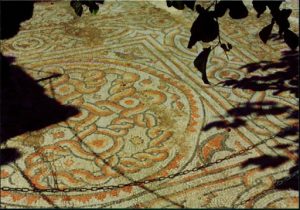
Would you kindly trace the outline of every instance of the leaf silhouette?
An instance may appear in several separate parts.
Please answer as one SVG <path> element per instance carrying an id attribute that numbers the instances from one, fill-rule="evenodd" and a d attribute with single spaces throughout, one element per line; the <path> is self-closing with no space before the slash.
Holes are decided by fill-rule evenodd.
<path id="1" fill-rule="evenodd" d="M 196 0 L 191 0 L 193 1 L 187 0 L 189 1 L 185 1 L 185 5 L 192 10 L 194 10 L 194 8 Z"/>
<path id="2" fill-rule="evenodd" d="M 221 44 L 220 47 L 225 51 L 229 51 L 229 49 L 226 44 Z"/>
<path id="3" fill-rule="evenodd" d="M 80 1 L 72 0 L 70 3 L 71 6 L 74 10 L 77 15 L 77 16 L 81 16 L 83 12 L 83 10 L 82 3 Z"/>
<path id="4" fill-rule="evenodd" d="M 248 11 L 242 0 L 238 0 L 234 1 L 228 1 L 227 3 L 230 11 L 229 12 L 230 17 L 234 19 L 240 19 L 244 18 L 248 16 Z"/>
<path id="5" fill-rule="evenodd" d="M 280 12 L 280 16 L 286 19 L 291 15 L 292 11 L 291 9 L 282 9 Z"/>
<path id="6" fill-rule="evenodd" d="M 207 78 L 206 72 L 206 68 L 208 57 L 211 51 L 211 47 L 208 48 L 204 48 L 202 52 L 201 51 L 199 55 L 198 55 L 194 61 L 194 65 L 202 74 L 202 79 L 205 84 L 209 84 L 209 82 Z"/>
<path id="7" fill-rule="evenodd" d="M 228 5 L 226 1 L 222 0 L 215 5 L 214 16 L 217 17 L 221 17 L 225 14 L 227 9 L 228 9 Z"/>
<path id="8" fill-rule="evenodd" d="M 99 7 L 95 2 L 91 2 L 88 6 L 89 6 L 89 10 L 92 14 L 96 14 L 98 12 L 99 8 Z"/>
<path id="9" fill-rule="evenodd" d="M 275 19 L 277 24 L 279 27 L 279 34 L 282 35 L 284 31 L 286 31 L 290 26 L 290 22 L 289 24 L 288 17 L 289 13 L 288 11 L 284 12 L 280 11 L 281 12 L 277 14 L 279 15 L 275 15 Z"/>
<path id="10" fill-rule="evenodd" d="M 284 0 L 280 0 L 274 1 L 275 0 L 271 1 L 267 1 L 267 5 L 270 10 L 271 10 L 271 14 L 277 14 L 275 13 L 279 12 L 279 8 L 282 3 Z"/>
<path id="11" fill-rule="evenodd" d="M 230 43 L 224 44 L 223 42 L 220 46 L 225 52 L 226 50 L 226 52 L 231 50 L 232 49 L 232 45 Z"/>
<path id="12" fill-rule="evenodd" d="M 170 0 L 165 1 L 167 2 L 167 6 L 170 7 L 172 6 L 172 1 Z"/>
<path id="13" fill-rule="evenodd" d="M 168 7 L 172 7 L 172 6 L 177 9 L 179 10 L 183 10 L 185 7 L 185 5 L 192 10 L 194 10 L 194 8 L 196 0 L 181 0 L 183 1 L 175 0 L 166 0 L 167 5 Z"/>
<path id="14" fill-rule="evenodd" d="M 194 22 L 191 28 L 191 36 L 188 44 L 188 48 L 192 48 L 193 45 L 198 41 L 208 42 L 212 41 L 218 37 L 219 33 L 219 26 L 218 22 L 214 19 L 213 15 L 215 15 L 211 12 L 206 10 L 199 5 L 198 6 L 197 4 L 196 9 L 199 14 L 197 18 Z"/>
<path id="15" fill-rule="evenodd" d="M 293 50 L 294 50 L 298 47 L 299 43 L 299 39 L 297 35 L 293 32 L 287 29 L 287 30 L 284 31 L 284 40 L 289 47 Z"/>
<path id="16" fill-rule="evenodd" d="M 172 6 L 179 10 L 183 10 L 184 9 L 184 5 L 183 1 L 172 1 Z"/>
<path id="17" fill-rule="evenodd" d="M 253 6 L 257 13 L 257 18 L 259 18 L 261 14 L 263 14 L 266 9 L 267 3 L 266 1 L 261 1 L 253 0 L 252 3 Z"/>
<path id="18" fill-rule="evenodd" d="M 96 0 L 93 2 L 103 4 L 104 2 L 104 0 Z"/>
<path id="19" fill-rule="evenodd" d="M 227 43 L 227 47 L 229 50 L 232 49 L 232 45 L 229 43 Z"/>
<path id="20" fill-rule="evenodd" d="M 269 39 L 271 33 L 273 28 L 274 23 L 272 23 L 266 26 L 259 32 L 259 36 L 262 41 L 266 44 L 268 39 Z"/>

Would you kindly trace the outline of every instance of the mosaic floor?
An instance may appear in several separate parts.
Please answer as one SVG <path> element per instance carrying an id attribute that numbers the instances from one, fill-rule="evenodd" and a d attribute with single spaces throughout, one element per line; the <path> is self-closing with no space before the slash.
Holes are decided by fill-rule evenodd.
<path id="1" fill-rule="evenodd" d="M 41 2 L 35 4 L 33 17 L 22 24 L 21 30 L 15 37 L 2 41 L 1 50 L 5 56 L 14 56 L 20 77 L 29 77 L 27 81 L 17 83 L 21 86 L 16 92 L 22 105 L 7 105 L 8 112 L 20 113 L 18 108 L 31 107 L 31 112 L 27 116 L 36 122 L 25 132 L 21 130 L 7 136 L 7 140 L 1 143 L 1 151 L 17 150 L 19 155 L 17 159 L 1 165 L 1 208 L 54 207 L 131 208 L 297 208 L 299 203 L 298 191 L 284 185 L 294 178 L 298 171 L 291 174 L 297 160 L 298 134 L 283 135 L 282 131 L 299 125 L 297 117 L 290 117 L 291 113 L 298 113 L 298 100 L 289 90 L 274 94 L 276 88 L 256 90 L 222 85 L 224 81 L 231 79 L 240 80 L 244 78 L 262 78 L 292 66 L 276 65 L 287 58 L 282 56 L 289 49 L 279 40 L 271 40 L 266 46 L 258 38 L 259 29 L 268 23 L 268 16 L 262 16 L 259 22 L 253 13 L 241 22 L 224 18 L 221 22 L 222 39 L 234 45 L 232 51 L 228 53 L 229 61 L 221 50 L 215 50 L 208 63 L 208 75 L 211 85 L 206 85 L 202 82 L 201 75 L 193 65 L 193 61 L 203 47 L 199 44 L 192 49 L 187 49 L 191 25 L 196 16 L 194 12 L 187 10 L 176 12 L 162 4 L 156 5 L 152 2 L 130 1 L 132 2 L 108 1 L 100 9 L 97 15 L 91 15 L 86 9 L 82 17 L 77 17 L 67 2 Z M 262 60 L 264 66 L 271 65 L 268 71 L 263 68 L 256 71 L 242 67 L 248 64 L 259 65 Z M 298 24 L 293 22 L 292 27 L 298 34 Z M 60 120 L 53 116 L 65 114 Z M 33 81 L 35 85 L 25 86 Z M 260 109 L 264 112 L 254 112 Z"/>

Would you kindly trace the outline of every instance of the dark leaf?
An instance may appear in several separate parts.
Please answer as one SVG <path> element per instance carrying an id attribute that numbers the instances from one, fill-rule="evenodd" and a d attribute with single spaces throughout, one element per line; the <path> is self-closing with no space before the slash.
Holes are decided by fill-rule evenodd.
<path id="1" fill-rule="evenodd" d="M 284 31 L 286 31 L 290 26 L 290 24 L 288 20 L 286 19 L 284 19 L 277 22 L 277 23 L 279 27 L 279 34 L 282 35 Z"/>
<path id="2" fill-rule="evenodd" d="M 214 16 L 217 17 L 222 17 L 226 12 L 226 11 L 228 8 L 227 2 L 223 0 L 222 0 L 216 4 L 214 12 Z"/>
<path id="3" fill-rule="evenodd" d="M 99 8 L 99 7 L 95 2 L 91 2 L 89 5 L 89 10 L 92 14 L 96 14 L 98 12 Z"/>
<path id="4" fill-rule="evenodd" d="M 229 43 L 228 42 L 226 46 L 226 44 L 221 44 L 220 46 L 225 52 L 226 50 L 226 52 L 231 50 L 232 49 L 232 45 Z"/>
<path id="5" fill-rule="evenodd" d="M 278 0 L 274 1 L 274 0 L 272 1 L 267 1 L 267 5 L 270 10 L 271 10 L 271 14 L 275 14 L 279 12 L 279 8 L 281 4 L 284 0 Z"/>
<path id="6" fill-rule="evenodd" d="M 208 57 L 211 51 L 211 47 L 207 48 L 204 48 L 202 52 L 198 55 L 194 61 L 194 66 L 202 73 L 202 77 L 203 81 L 205 84 L 209 84 L 209 82 L 207 78 L 206 72 L 206 68 Z"/>
<path id="7" fill-rule="evenodd" d="M 219 33 L 219 23 L 211 18 L 208 17 L 207 20 L 207 22 L 203 24 L 202 29 L 201 40 L 204 42 L 210 42 L 214 40 L 218 37 Z"/>
<path id="8" fill-rule="evenodd" d="M 284 40 L 289 47 L 293 50 L 294 50 L 298 47 L 299 43 L 299 37 L 293 32 L 287 29 L 288 30 L 284 31 Z"/>
<path id="9" fill-rule="evenodd" d="M 279 33 L 282 37 L 283 32 L 289 28 L 290 26 L 290 24 L 288 20 L 289 13 L 290 12 L 286 10 L 278 12 L 275 16 L 274 14 L 274 18 L 276 22 L 279 27 Z"/>
<path id="10" fill-rule="evenodd" d="M 83 8 L 81 5 L 79 8 L 78 6 L 75 10 L 75 13 L 79 16 L 81 16 L 83 12 Z"/>
<path id="11" fill-rule="evenodd" d="M 192 48 L 193 45 L 198 41 L 208 42 L 212 41 L 218 37 L 219 33 L 219 26 L 218 22 L 214 20 L 213 15 L 211 12 L 205 10 L 201 7 L 198 7 L 197 11 L 200 12 L 198 17 L 197 18 L 194 22 L 191 28 L 191 36 L 188 44 L 188 48 Z"/>
<path id="12" fill-rule="evenodd" d="M 266 9 L 267 3 L 266 1 L 261 1 L 253 0 L 252 3 L 253 6 L 257 13 L 257 17 L 259 18 L 261 14 L 263 14 Z"/>
<path id="13" fill-rule="evenodd" d="M 206 10 L 202 7 L 202 6 L 198 4 L 197 6 L 196 4 L 196 10 L 199 14 L 203 12 L 204 11 Z"/>
<path id="14" fill-rule="evenodd" d="M 219 26 L 218 22 L 214 19 L 213 14 L 213 13 L 206 10 L 200 6 L 196 5 L 196 9 L 199 13 L 199 15 L 193 24 L 190 31 L 191 31 L 191 35 L 190 40 L 188 46 L 188 48 L 190 48 L 198 41 L 208 42 L 212 41 L 218 37 L 219 33 Z"/>
<path id="15" fill-rule="evenodd" d="M 167 6 L 170 7 L 172 6 L 172 1 L 170 0 L 166 0 Z"/>
<path id="16" fill-rule="evenodd" d="M 232 49 L 232 45 L 229 43 L 227 43 L 227 47 L 229 50 Z"/>
<path id="17" fill-rule="evenodd" d="M 94 2 L 91 1 L 81 0 L 82 1 L 78 1 L 83 5 L 85 5 L 89 7 L 90 4 Z"/>
<path id="18" fill-rule="evenodd" d="M 227 3 L 230 11 L 229 12 L 230 17 L 234 19 L 240 19 L 244 18 L 248 16 L 248 11 L 242 0 L 237 0 L 239 1 L 228 1 Z"/>
<path id="19" fill-rule="evenodd" d="M 79 16 L 81 16 L 83 11 L 82 3 L 79 1 L 71 1 L 70 4 L 73 9 L 74 9 L 75 13 Z"/>
<path id="20" fill-rule="evenodd" d="M 190 49 L 195 45 L 197 41 L 200 41 L 192 34 L 189 41 L 188 46 L 189 50 Z"/>
<path id="21" fill-rule="evenodd" d="M 283 9 L 280 11 L 280 15 L 281 17 L 286 19 L 291 15 L 292 11 L 291 9 Z"/>
<path id="22" fill-rule="evenodd" d="M 73 9 L 77 3 L 81 3 L 75 0 L 71 0 L 70 3 L 70 4 Z"/>
<path id="23" fill-rule="evenodd" d="M 196 42 L 201 40 L 200 33 L 202 32 L 199 30 L 201 27 L 200 13 L 198 17 L 196 20 L 195 20 L 190 30 L 191 34 L 191 36 L 188 44 L 188 48 L 190 49 L 194 46 Z M 198 13 L 202 11 L 202 8 L 199 4 L 198 6 L 197 4 L 196 9 Z"/>
<path id="24" fill-rule="evenodd" d="M 182 1 L 173 1 L 172 4 L 172 6 L 179 10 L 183 10 L 184 8 L 184 2 Z"/>
<path id="25" fill-rule="evenodd" d="M 97 3 L 104 4 L 104 0 L 96 0 L 93 2 Z"/>
<path id="26" fill-rule="evenodd" d="M 225 51 L 229 51 L 229 49 L 226 44 L 222 44 L 220 45 L 223 50 Z"/>
<path id="27" fill-rule="evenodd" d="M 266 26 L 259 32 L 259 36 L 262 41 L 266 44 L 268 39 L 269 39 L 270 35 L 272 31 L 273 27 L 274 24 L 272 23 Z"/>
<path id="28" fill-rule="evenodd" d="M 189 0 L 184 2 L 187 7 L 193 10 L 194 10 L 194 8 L 196 0 Z"/>

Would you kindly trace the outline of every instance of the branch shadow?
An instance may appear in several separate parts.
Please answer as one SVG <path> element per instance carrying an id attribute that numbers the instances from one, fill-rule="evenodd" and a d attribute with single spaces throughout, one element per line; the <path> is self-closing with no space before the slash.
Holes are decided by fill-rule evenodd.
<path id="1" fill-rule="evenodd" d="M 280 94 L 288 94 L 290 98 L 299 98 L 299 74 L 298 70 L 299 62 L 299 51 L 283 51 L 281 59 L 275 62 L 271 61 L 263 61 L 256 63 L 252 63 L 241 67 L 241 69 L 246 69 L 249 76 L 240 80 L 232 79 L 224 81 L 222 85 L 246 90 L 259 91 L 266 91 L 271 92 L 274 96 L 278 96 Z M 258 101 L 243 103 L 238 107 L 227 110 L 226 119 L 208 123 L 202 130 L 207 131 L 213 128 L 223 128 L 225 129 L 241 127 L 247 125 L 247 117 L 255 115 L 260 116 L 270 115 L 275 116 L 284 114 L 286 120 L 299 120 L 299 111 L 300 110 L 288 105 L 280 105 L 279 103 L 271 101 Z M 298 139 L 290 144 L 281 144 L 273 147 L 274 149 L 283 150 L 287 150 L 297 157 L 293 167 L 289 169 L 289 175 L 279 180 L 275 186 L 276 189 L 284 190 L 288 189 L 299 190 L 298 183 L 298 177 L 299 145 L 299 123 L 295 123 L 280 129 L 281 130 L 274 136 L 282 138 L 295 137 L 293 138 Z M 256 165 L 262 169 L 279 167 L 281 165 L 287 162 L 289 158 L 282 155 L 274 156 L 265 155 L 255 158 L 251 158 L 242 163 L 241 167 L 245 167 L 249 165 Z M 259 71 L 264 72 L 264 76 L 251 75 L 251 73 Z M 292 145 L 297 145 L 297 149 L 289 149 Z M 232 118 L 232 122 L 230 122 L 228 118 Z"/>

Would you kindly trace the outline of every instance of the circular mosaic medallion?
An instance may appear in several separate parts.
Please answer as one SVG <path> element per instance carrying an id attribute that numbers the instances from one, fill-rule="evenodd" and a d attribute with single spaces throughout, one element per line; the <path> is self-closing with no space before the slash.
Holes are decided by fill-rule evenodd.
<path id="1" fill-rule="evenodd" d="M 143 179 L 150 179 L 175 173 L 181 170 L 188 164 L 192 157 L 197 145 L 203 121 L 203 113 L 202 104 L 196 92 L 188 85 L 181 81 L 175 79 L 163 72 L 146 66 L 109 59 L 105 59 L 95 62 L 83 62 L 76 60 L 65 62 L 60 61 L 59 65 L 54 61 L 40 66 L 38 61 L 34 66 L 40 70 L 32 73 L 34 77 L 42 77 L 49 73 L 60 74 L 58 78 L 52 79 L 51 83 L 44 83 L 47 94 L 64 104 L 76 106 L 81 112 L 64 122 L 48 127 L 40 131 L 43 137 L 42 144 L 36 151 L 26 156 L 25 161 L 25 173 L 36 186 L 42 189 L 57 188 L 90 187 L 121 184 Z"/>

